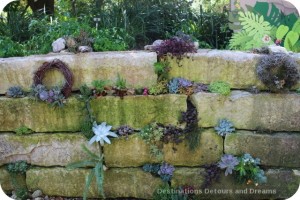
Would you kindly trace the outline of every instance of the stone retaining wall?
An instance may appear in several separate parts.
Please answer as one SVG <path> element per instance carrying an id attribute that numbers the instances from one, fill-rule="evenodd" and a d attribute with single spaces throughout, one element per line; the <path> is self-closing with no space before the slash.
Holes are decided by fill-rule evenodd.
<path id="1" fill-rule="evenodd" d="M 264 87 L 255 76 L 255 66 L 260 55 L 240 52 L 209 50 L 199 50 L 197 54 L 191 55 L 191 59 L 182 60 L 179 67 L 174 59 L 170 59 L 172 67 L 170 73 L 171 77 L 182 77 L 206 83 L 222 80 L 230 83 L 232 87 L 240 90 L 233 90 L 228 97 L 212 93 L 197 93 L 189 97 L 185 95 L 127 96 L 123 99 L 111 96 L 102 97 L 92 100 L 91 107 L 98 123 L 105 121 L 115 129 L 122 125 L 130 125 L 136 132 L 128 137 L 113 138 L 111 145 L 105 144 L 103 148 L 105 164 L 108 168 L 105 172 L 104 187 L 106 198 L 129 197 L 151 199 L 155 190 L 163 183 L 161 179 L 143 171 L 142 166 L 147 163 L 160 163 L 150 153 L 150 147 L 139 136 L 141 128 L 150 123 L 155 122 L 185 127 L 180 121 L 180 115 L 187 110 L 187 101 L 191 101 L 198 111 L 199 145 L 195 151 L 190 151 L 187 140 L 177 145 L 163 144 L 164 161 L 176 166 L 171 186 L 193 185 L 198 190 L 200 199 L 263 199 L 288 198 L 294 194 L 300 182 L 300 95 L 293 92 L 281 94 L 261 93 L 253 94 L 244 90 L 253 85 L 263 89 Z M 36 101 L 27 97 L 15 99 L 0 96 L 0 183 L 2 188 L 8 192 L 14 189 L 9 174 L 5 168 L 9 163 L 25 159 L 31 166 L 26 175 L 26 183 L 30 192 L 40 188 L 46 195 L 73 197 L 81 197 L 84 189 L 85 176 L 89 173 L 89 167 L 75 170 L 67 170 L 66 166 L 71 163 L 86 159 L 87 155 L 82 150 L 81 145 L 85 145 L 96 154 L 100 148 L 96 145 L 88 145 L 85 137 L 80 132 L 80 125 L 84 116 L 84 104 L 76 99 L 74 93 L 67 101 L 64 108 L 54 109 L 42 102 Z M 0 94 L 4 94 L 10 86 L 19 85 L 26 89 L 30 88 L 34 71 L 44 62 L 58 58 L 67 63 L 74 74 L 75 80 L 74 90 L 84 83 L 90 84 L 94 79 L 109 79 L 114 83 L 119 72 L 132 87 L 148 87 L 156 83 L 157 76 L 154 72 L 153 65 L 157 60 L 155 53 L 145 52 L 108 52 L 71 55 L 55 54 L 17 58 L 0 59 Z M 259 158 L 268 178 L 267 184 L 257 186 L 238 184 L 234 181 L 232 176 L 221 175 L 220 180 L 208 188 L 201 188 L 206 176 L 204 166 L 219 161 L 224 152 L 238 156 L 247 153 Z M 223 118 L 230 120 L 236 128 L 235 132 L 223 138 L 215 133 L 213 127 Z M 47 86 L 63 82 L 62 76 L 55 71 L 48 74 L 44 81 Z M 25 125 L 35 132 L 26 136 L 16 136 L 14 130 Z M 89 197 L 100 197 L 93 182 Z M 300 54 L 293 55 L 300 64 Z"/>

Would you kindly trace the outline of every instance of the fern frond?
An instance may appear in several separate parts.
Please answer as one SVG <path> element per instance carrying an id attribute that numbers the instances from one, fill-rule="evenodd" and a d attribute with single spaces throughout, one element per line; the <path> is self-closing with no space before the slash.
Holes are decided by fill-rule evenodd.
<path id="1" fill-rule="evenodd" d="M 270 35 L 270 30 L 271 32 L 272 27 L 269 22 L 265 21 L 263 16 L 260 16 L 251 12 L 239 12 L 239 19 L 241 22 L 242 27 L 243 25 L 243 30 L 246 31 L 249 36 L 251 36 L 255 37 L 256 35 L 260 37 L 261 38 L 265 35 Z"/>
<path id="2" fill-rule="evenodd" d="M 248 35 L 247 32 L 242 30 L 242 31 L 234 33 L 232 37 L 229 42 L 229 48 L 232 49 L 248 50 L 249 49 L 245 48 L 246 45 L 245 44 L 251 40 L 254 39 Z"/>

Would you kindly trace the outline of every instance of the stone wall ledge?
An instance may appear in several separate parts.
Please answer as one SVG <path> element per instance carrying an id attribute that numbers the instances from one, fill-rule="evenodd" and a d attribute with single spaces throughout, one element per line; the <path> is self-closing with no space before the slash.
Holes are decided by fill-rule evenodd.
<path id="1" fill-rule="evenodd" d="M 285 131 L 300 131 L 300 95 L 295 93 L 280 94 L 266 93 L 252 94 L 248 92 L 235 90 L 229 96 L 225 96 L 214 93 L 206 93 L 202 92 L 191 95 L 191 100 L 197 109 L 199 122 L 197 123 L 201 127 L 215 127 L 220 119 L 226 118 L 232 122 L 237 129 L 252 130 L 262 130 Z"/>
<path id="2" fill-rule="evenodd" d="M 168 57 L 167 59 L 170 63 L 171 67 L 170 73 L 169 71 L 170 78 L 175 77 L 182 77 L 193 81 L 200 82 L 207 84 L 216 81 L 224 81 L 230 83 L 232 88 L 241 89 L 246 89 L 252 86 L 256 86 L 260 89 L 265 89 L 265 87 L 261 81 L 257 78 L 256 73 L 256 66 L 258 59 L 262 57 L 262 54 L 257 54 L 238 51 L 222 50 L 210 50 L 200 49 L 197 53 L 193 54 L 188 54 L 188 58 L 184 57 L 178 64 L 175 58 Z M 299 71 L 300 69 L 300 53 L 294 53 L 291 55 L 299 64 Z M 300 88 L 300 80 L 299 83 L 295 88 Z"/>
<path id="3" fill-rule="evenodd" d="M 225 137 L 224 150 L 226 154 L 241 155 L 245 153 L 250 153 L 254 157 L 261 158 L 261 164 L 265 166 L 280 167 L 289 167 L 300 168 L 300 133 L 276 133 L 271 135 L 269 134 L 258 134 L 254 132 L 242 131 L 240 130 Z"/>
<path id="4" fill-rule="evenodd" d="M 74 75 L 74 83 L 73 90 L 77 90 L 82 85 L 86 83 L 89 84 L 94 80 L 101 79 L 105 79 L 110 80 L 112 84 L 116 81 L 118 73 L 127 80 L 128 87 L 148 87 L 156 83 L 157 77 L 154 71 L 153 65 L 157 60 L 157 56 L 155 52 L 137 51 L 126 51 L 122 52 L 103 52 L 91 53 L 69 54 L 55 54 L 55 53 L 44 55 L 36 55 L 25 57 L 0 58 L 0 78 L 1 82 L 0 87 L 0 94 L 4 94 L 10 86 L 21 86 L 24 90 L 29 90 L 33 82 L 33 76 L 35 71 L 45 62 L 49 62 L 55 59 L 59 59 L 67 64 Z M 54 70 L 45 76 L 44 84 L 49 85 L 56 85 L 64 82 L 63 76 L 58 71 Z"/>
<path id="5" fill-rule="evenodd" d="M 186 101 L 187 97 L 186 95 L 170 95 L 146 96 L 141 95 L 137 96 L 125 96 L 123 100 L 118 97 L 110 96 L 98 98 L 91 101 L 92 110 L 98 123 L 102 122 L 106 122 L 114 128 L 117 128 L 122 125 L 128 125 L 134 128 L 139 129 L 148 124 L 156 121 L 165 124 L 172 124 L 177 125 L 180 114 L 187 109 Z M 0 116 L 6 116 L 0 118 L 0 131 L 13 131 L 22 126 L 26 126 L 36 132 L 61 132 L 70 131 L 74 132 L 80 130 L 80 126 L 85 116 L 84 104 L 80 102 L 74 97 L 68 98 L 67 102 L 63 108 L 54 108 L 43 102 L 34 100 L 26 97 L 27 98 L 19 98 L 15 99 L 11 98 L 0 98 Z"/>

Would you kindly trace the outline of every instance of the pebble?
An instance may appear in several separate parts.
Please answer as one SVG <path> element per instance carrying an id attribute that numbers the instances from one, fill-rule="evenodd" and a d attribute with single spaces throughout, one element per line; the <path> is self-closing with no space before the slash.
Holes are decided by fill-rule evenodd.
<path id="1" fill-rule="evenodd" d="M 32 193 L 32 197 L 33 199 L 43 196 L 43 194 L 41 190 L 37 190 Z"/>

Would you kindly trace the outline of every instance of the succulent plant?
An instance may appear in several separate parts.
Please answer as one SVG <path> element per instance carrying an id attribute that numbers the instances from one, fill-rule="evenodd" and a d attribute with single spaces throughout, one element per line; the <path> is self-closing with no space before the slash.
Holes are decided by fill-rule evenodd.
<path id="1" fill-rule="evenodd" d="M 6 93 L 8 97 L 17 98 L 23 97 L 24 96 L 24 92 L 21 87 L 17 86 L 12 86 L 14 87 L 10 87 L 7 91 L 7 93 Z"/>
<path id="2" fill-rule="evenodd" d="M 194 93 L 203 92 L 208 92 L 209 90 L 209 89 L 208 85 L 201 83 L 194 83 Z"/>
<path id="3" fill-rule="evenodd" d="M 169 93 L 174 94 L 178 93 L 179 86 L 179 82 L 178 79 L 174 78 L 175 79 L 170 80 L 168 84 L 168 87 Z"/>
<path id="4" fill-rule="evenodd" d="M 7 166 L 7 171 L 11 173 L 20 174 L 25 174 L 26 172 L 29 168 L 29 166 L 26 161 L 22 160 L 23 161 L 18 161 L 13 163 L 9 163 Z"/>
<path id="5" fill-rule="evenodd" d="M 145 172 L 153 173 L 154 174 L 158 174 L 158 172 L 160 169 L 160 164 L 144 164 L 146 165 L 142 165 L 144 166 L 142 167 Z"/>
<path id="6" fill-rule="evenodd" d="M 226 177 L 228 174 L 232 174 L 232 170 L 234 170 L 235 166 L 236 166 L 240 163 L 239 162 L 238 158 L 234 157 L 235 156 L 228 154 L 226 154 L 222 156 L 221 160 L 218 164 L 218 168 L 219 167 L 222 169 L 226 169 L 225 174 Z"/>
<path id="7" fill-rule="evenodd" d="M 174 170 L 175 170 L 174 166 L 170 165 L 166 163 L 164 163 L 160 166 L 160 170 L 158 172 L 158 176 L 159 174 L 161 178 L 164 182 L 168 182 L 171 181 L 173 174 Z"/>
<path id="8" fill-rule="evenodd" d="M 209 86 L 209 91 L 214 93 L 218 93 L 226 96 L 229 95 L 231 90 L 230 89 L 230 84 L 227 83 L 222 81 L 215 81 L 217 82 L 212 82 Z"/>
<path id="9" fill-rule="evenodd" d="M 190 81 L 184 78 L 177 78 L 178 82 L 179 82 L 179 86 L 182 87 L 186 88 L 187 87 L 191 87 L 193 85 L 192 81 Z"/>
<path id="10" fill-rule="evenodd" d="M 167 86 L 167 82 L 165 81 L 161 81 L 156 84 L 150 87 L 149 92 L 150 95 L 155 95 L 164 94 L 168 92 Z"/>
<path id="11" fill-rule="evenodd" d="M 219 177 L 220 179 L 221 170 L 218 166 L 218 164 L 214 163 L 213 164 L 207 165 L 204 166 L 206 174 L 205 172 L 205 180 L 202 186 L 200 186 L 204 189 L 207 188 L 212 185 L 213 181 L 218 181 Z"/>
<path id="12" fill-rule="evenodd" d="M 166 144 L 170 142 L 170 143 L 179 144 L 179 143 L 183 141 L 182 140 L 181 136 L 183 136 L 183 134 L 184 134 L 182 129 L 180 128 L 178 128 L 172 125 L 167 125 L 166 127 L 165 125 L 164 131 L 163 138 L 162 136 L 162 141 Z M 175 150 L 177 150 L 174 147 L 172 148 Z"/>
<path id="13" fill-rule="evenodd" d="M 132 134 L 134 131 L 135 130 L 130 127 L 126 125 L 122 125 L 124 126 L 120 126 L 117 130 L 117 133 L 122 136 L 126 136 L 124 137 L 128 138 L 128 135 Z"/>
<path id="14" fill-rule="evenodd" d="M 220 136 L 225 137 L 226 135 L 231 133 L 235 131 L 235 128 L 234 128 L 232 123 L 229 121 L 225 119 L 220 119 L 222 120 L 219 120 L 218 124 L 219 125 L 214 128 Z"/>

